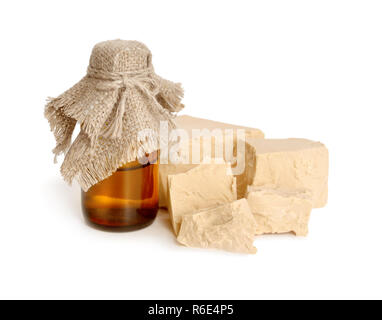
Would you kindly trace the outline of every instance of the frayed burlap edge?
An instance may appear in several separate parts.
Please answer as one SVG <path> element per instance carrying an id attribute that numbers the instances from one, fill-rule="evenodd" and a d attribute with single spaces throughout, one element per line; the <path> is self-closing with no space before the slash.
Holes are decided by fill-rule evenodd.
<path id="1" fill-rule="evenodd" d="M 56 146 L 53 150 L 56 162 L 58 155 L 65 154 L 65 158 L 61 168 L 61 175 L 70 185 L 75 178 L 85 192 L 92 186 L 112 175 L 120 167 L 128 162 L 134 161 L 149 153 L 159 150 L 159 121 L 168 121 L 171 129 L 175 127 L 172 120 L 174 113 L 180 111 L 184 106 L 180 103 L 184 93 L 181 85 L 164 79 L 154 74 L 153 77 L 158 85 L 155 91 L 155 100 L 162 106 L 162 110 L 158 110 L 158 123 L 154 125 L 156 129 L 154 135 L 147 137 L 147 141 L 140 141 L 135 137 L 130 137 L 130 144 L 121 151 L 104 154 L 93 152 L 97 146 L 96 142 L 101 135 L 101 131 L 108 119 L 113 116 L 113 110 L 120 96 L 119 89 L 111 90 L 103 102 L 101 116 L 93 119 L 89 109 L 95 104 L 91 104 L 100 96 L 89 94 L 97 91 L 94 87 L 93 79 L 84 78 L 74 86 L 56 98 L 49 98 L 45 110 L 45 115 L 56 140 Z M 86 135 L 88 141 L 74 150 L 71 140 L 76 123 L 80 123 L 81 131 L 80 136 Z M 81 156 L 85 154 L 86 162 L 82 161 L 77 166 L 74 154 Z M 84 94 L 90 99 L 84 103 L 80 96 Z"/>

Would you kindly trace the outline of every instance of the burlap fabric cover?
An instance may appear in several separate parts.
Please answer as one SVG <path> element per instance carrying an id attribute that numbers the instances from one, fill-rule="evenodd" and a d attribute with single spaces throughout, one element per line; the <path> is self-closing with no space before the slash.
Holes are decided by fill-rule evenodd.
<path id="1" fill-rule="evenodd" d="M 61 172 L 65 180 L 70 183 L 75 178 L 85 192 L 94 184 L 105 179 L 126 163 L 140 158 L 149 153 L 159 149 L 159 133 L 160 121 L 168 121 L 170 129 L 175 127 L 172 120 L 175 113 L 183 108 L 181 101 L 183 91 L 180 85 L 164 79 L 154 73 L 151 53 L 145 45 L 136 41 L 113 40 L 100 43 L 93 48 L 87 74 L 84 78 L 70 89 L 56 98 L 49 98 L 45 111 L 45 116 L 48 120 L 57 143 L 53 151 L 55 158 L 62 153 L 66 154 L 61 168 Z M 81 130 L 75 141 L 71 143 L 72 133 L 78 121 Z"/>

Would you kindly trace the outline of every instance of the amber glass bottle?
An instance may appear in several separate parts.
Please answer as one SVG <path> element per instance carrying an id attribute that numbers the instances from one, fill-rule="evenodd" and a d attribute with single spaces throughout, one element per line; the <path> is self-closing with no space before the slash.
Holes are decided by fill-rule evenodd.
<path id="1" fill-rule="evenodd" d="M 157 152 L 150 155 L 148 164 L 142 164 L 138 161 L 128 163 L 117 170 L 113 175 L 91 187 L 87 192 L 82 191 L 82 206 L 85 217 L 91 225 L 104 229 L 119 231 L 127 231 L 140 229 L 149 225 L 153 222 L 156 216 L 158 208 L 158 167 Z"/>

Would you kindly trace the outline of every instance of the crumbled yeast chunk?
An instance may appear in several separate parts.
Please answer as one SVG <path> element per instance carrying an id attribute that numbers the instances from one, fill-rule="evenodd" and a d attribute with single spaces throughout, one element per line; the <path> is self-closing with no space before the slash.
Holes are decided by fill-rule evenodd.
<path id="1" fill-rule="evenodd" d="M 312 206 L 312 193 L 307 190 L 302 190 L 280 189 L 269 187 L 250 187 L 247 197 L 248 202 L 256 222 L 256 235 L 263 234 L 282 233 L 293 232 L 298 236 L 306 236 L 308 233 L 308 227 Z"/>
<path id="2" fill-rule="evenodd" d="M 189 247 L 210 248 L 219 249 L 239 253 L 254 254 L 258 251 L 253 245 L 256 226 L 255 220 L 252 214 L 246 199 L 241 199 L 236 201 L 210 209 L 205 210 L 194 214 L 183 216 L 180 231 L 177 240 L 182 244 Z"/>
<path id="3" fill-rule="evenodd" d="M 215 207 L 223 204 L 231 202 L 237 199 L 236 188 L 236 179 L 232 174 L 231 168 L 229 163 L 222 163 L 220 164 L 202 164 L 184 173 L 168 176 L 169 198 L 169 210 L 172 223 L 175 234 L 177 235 L 179 231 L 183 215 L 191 214 L 207 208 Z"/>

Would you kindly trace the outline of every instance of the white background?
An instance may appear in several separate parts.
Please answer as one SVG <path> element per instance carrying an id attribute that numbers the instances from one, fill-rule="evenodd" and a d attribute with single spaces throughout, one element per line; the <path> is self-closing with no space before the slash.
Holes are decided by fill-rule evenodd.
<path id="1" fill-rule="evenodd" d="M 338 298 L 382 298 L 381 176 L 382 30 L 382 1 L 221 1 L 35 1 L 2 1 L 0 5 L 0 93 L 1 113 L 0 298 L 62 298 L 171 299 Z M 46 96 L 56 96 L 77 82 L 85 73 L 92 46 L 97 42 L 116 38 L 141 40 L 151 49 L 157 73 L 170 80 L 182 82 L 186 92 L 185 99 L 186 109 L 183 113 L 262 129 L 269 138 L 300 137 L 323 141 L 330 150 L 330 190 L 328 207 L 313 211 L 308 238 L 296 238 L 290 235 L 258 237 L 255 243 L 259 252 L 254 257 L 223 252 L 186 248 L 177 244 L 170 229 L 167 215 L 161 214 L 153 226 L 137 233 L 113 234 L 93 230 L 84 224 L 80 208 L 79 186 L 68 187 L 59 176 L 59 165 L 53 165 L 51 150 L 55 145 L 43 112 Z"/>

